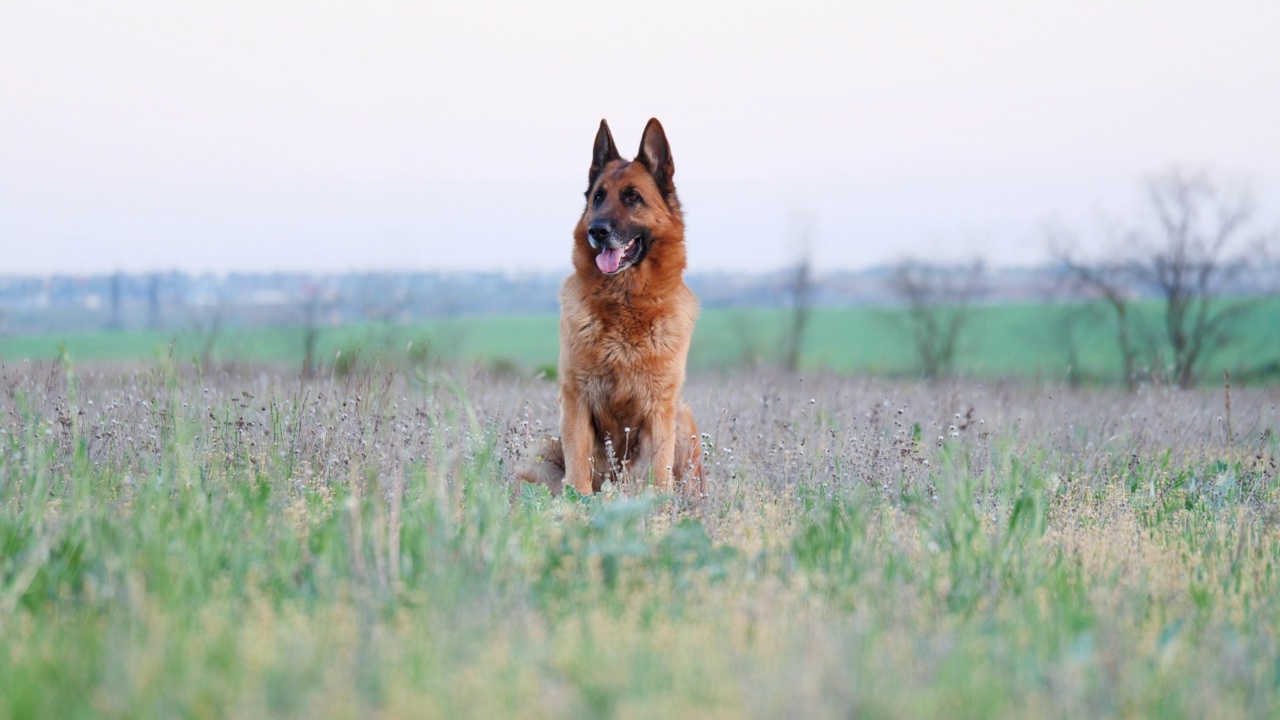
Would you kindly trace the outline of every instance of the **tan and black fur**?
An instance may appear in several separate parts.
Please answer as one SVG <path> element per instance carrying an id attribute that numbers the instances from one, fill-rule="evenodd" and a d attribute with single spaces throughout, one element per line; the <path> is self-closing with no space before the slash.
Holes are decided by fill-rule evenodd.
<path id="1" fill-rule="evenodd" d="M 682 398 L 687 356 L 698 311 L 697 299 L 682 280 L 686 262 L 683 217 L 673 182 L 674 165 L 663 127 L 655 118 L 646 125 L 635 161 L 621 159 L 606 122 L 602 120 L 595 142 L 584 211 L 573 233 L 573 272 L 562 285 L 559 365 L 560 439 L 547 442 L 532 465 L 519 473 L 522 480 L 545 483 L 558 493 L 565 482 L 584 494 L 599 490 L 606 479 L 625 478 L 654 482 L 660 490 L 700 494 L 703 490 L 701 447 L 693 414 Z"/>

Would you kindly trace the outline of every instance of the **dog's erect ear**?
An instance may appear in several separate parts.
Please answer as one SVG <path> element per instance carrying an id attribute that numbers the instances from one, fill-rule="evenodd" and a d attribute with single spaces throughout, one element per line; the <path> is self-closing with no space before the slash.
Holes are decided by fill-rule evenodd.
<path id="1" fill-rule="evenodd" d="M 669 146 L 664 130 L 656 118 L 650 118 L 642 136 L 640 148 L 636 160 L 645 166 L 653 177 L 664 196 L 674 192 L 674 165 Z"/>
<path id="2" fill-rule="evenodd" d="M 593 157 L 589 173 L 589 187 L 593 185 L 598 175 L 609 162 L 620 158 L 619 154 L 606 121 L 602 119 L 594 144 Z"/>

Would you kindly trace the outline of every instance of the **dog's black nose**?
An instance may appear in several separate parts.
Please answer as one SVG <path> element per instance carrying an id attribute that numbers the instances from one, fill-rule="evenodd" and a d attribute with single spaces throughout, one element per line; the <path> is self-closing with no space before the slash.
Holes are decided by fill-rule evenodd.
<path id="1" fill-rule="evenodd" d="M 608 223 L 602 222 L 594 222 L 589 226 L 588 233 L 593 247 L 599 247 L 610 235 L 611 229 Z"/>

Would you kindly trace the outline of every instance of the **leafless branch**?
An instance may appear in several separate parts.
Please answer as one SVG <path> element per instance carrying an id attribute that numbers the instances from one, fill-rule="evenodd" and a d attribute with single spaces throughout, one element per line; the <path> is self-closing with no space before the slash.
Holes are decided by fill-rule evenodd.
<path id="1" fill-rule="evenodd" d="M 896 265 L 889 285 L 906 307 L 908 325 L 922 374 L 931 379 L 949 375 L 953 370 L 960 337 L 968 319 L 972 302 L 983 288 L 984 266 L 979 260 L 965 266 L 951 267 L 932 265 L 913 260 L 905 260 Z"/>
<path id="2" fill-rule="evenodd" d="M 800 229 L 797 247 L 798 258 L 791 285 L 792 304 L 789 330 L 787 334 L 786 343 L 785 366 L 788 371 L 795 372 L 799 370 L 800 358 L 804 332 L 807 326 L 811 312 L 812 274 L 812 242 L 809 226 L 807 222 Z"/>
<path id="3" fill-rule="evenodd" d="M 1050 235 L 1050 246 L 1056 258 L 1080 286 L 1098 294 L 1115 310 L 1119 331 L 1119 342 L 1127 382 L 1134 383 L 1136 360 L 1128 303 L 1130 297 L 1155 296 L 1163 302 L 1163 333 L 1169 354 L 1169 376 L 1181 387 L 1192 386 L 1205 359 L 1230 343 L 1234 322 L 1258 301 L 1239 286 L 1244 277 L 1262 266 L 1276 241 L 1276 233 L 1254 229 L 1256 206 L 1247 192 L 1223 190 L 1206 172 L 1174 169 L 1149 179 L 1146 188 L 1149 217 L 1112 239 L 1109 259 L 1081 262 L 1075 251 L 1077 243 Z"/>

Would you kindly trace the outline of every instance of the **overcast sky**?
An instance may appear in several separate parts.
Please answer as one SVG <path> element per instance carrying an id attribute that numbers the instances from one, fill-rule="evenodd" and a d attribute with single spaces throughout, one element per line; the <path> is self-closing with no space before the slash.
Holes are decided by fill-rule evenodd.
<path id="1" fill-rule="evenodd" d="M 1280 3 L 1274 0 L 1025 2 L 615 3 L 176 2 L 0 0 L 0 274 L 152 270 L 566 269 L 597 123 L 606 116 L 624 153 L 633 154 L 646 119 L 660 117 L 672 142 L 693 270 L 763 270 L 789 263 L 806 224 L 821 268 L 859 268 L 907 256 L 962 259 L 978 254 L 997 265 L 1043 261 L 1042 225 L 1053 217 L 1088 230 L 1098 209 L 1119 213 L 1135 209 L 1142 177 L 1174 164 L 1207 165 L 1225 177 L 1249 182 L 1273 219 L 1280 193 Z"/>

